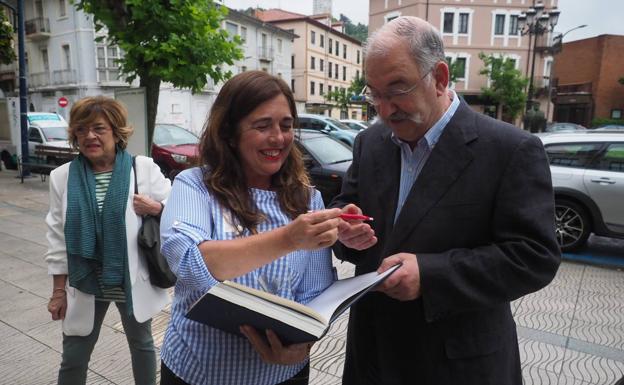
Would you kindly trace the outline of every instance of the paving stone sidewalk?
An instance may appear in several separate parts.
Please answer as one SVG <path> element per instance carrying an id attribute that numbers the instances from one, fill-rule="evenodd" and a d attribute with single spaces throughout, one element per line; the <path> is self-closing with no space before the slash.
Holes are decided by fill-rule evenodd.
<path id="1" fill-rule="evenodd" d="M 572 385 L 611 385 L 624 376 L 624 274 L 621 270 L 564 262 L 553 282 L 543 290 L 515 301 L 512 306 L 518 330 L 524 380 L 525 384 Z M 22 185 L 15 171 L 2 170 L 0 174 L 0 384 L 23 385 L 54 384 L 60 359 L 61 345 L 61 325 L 51 320 L 46 308 L 51 283 L 43 258 L 46 247 L 44 218 L 48 208 L 48 182 L 42 182 L 39 176 L 27 179 Z M 128 347 L 116 309 L 111 306 L 90 364 L 88 384 L 133 384 Z M 312 358 L 311 385 L 328 385 L 339 384 L 343 366 L 347 318 L 344 314 L 334 325 L 326 337 L 314 346 Z M 154 317 L 153 330 L 157 346 L 161 346 L 163 336 L 170 314 L 165 310 Z M 352 265 L 345 263 L 337 263 L 340 276 L 352 275 Z"/>

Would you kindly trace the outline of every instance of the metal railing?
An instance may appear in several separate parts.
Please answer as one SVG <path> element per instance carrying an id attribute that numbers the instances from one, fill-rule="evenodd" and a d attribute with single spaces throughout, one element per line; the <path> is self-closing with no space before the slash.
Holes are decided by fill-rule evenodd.
<path id="1" fill-rule="evenodd" d="M 273 60 L 273 49 L 269 47 L 265 46 L 259 46 L 258 49 L 258 56 L 260 60 L 269 60 L 267 61 Z"/>
<path id="2" fill-rule="evenodd" d="M 39 72 L 37 73 L 30 73 L 28 76 L 28 86 L 32 88 L 43 87 L 51 85 L 50 80 L 50 73 L 48 72 Z"/>
<path id="3" fill-rule="evenodd" d="M 25 34 L 30 35 L 40 33 L 50 33 L 49 18 L 39 17 L 25 21 Z"/>
<path id="4" fill-rule="evenodd" d="M 63 84 L 72 84 L 77 82 L 76 73 L 75 69 L 67 69 L 63 70 L 58 70 L 52 71 L 52 84 L 56 85 Z"/>

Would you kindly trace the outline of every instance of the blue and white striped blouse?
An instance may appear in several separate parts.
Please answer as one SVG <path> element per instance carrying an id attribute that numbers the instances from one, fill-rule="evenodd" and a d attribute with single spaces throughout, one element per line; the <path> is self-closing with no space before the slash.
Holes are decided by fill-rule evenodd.
<path id="1" fill-rule="evenodd" d="M 206 267 L 198 246 L 202 241 L 234 239 L 238 233 L 232 222 L 228 211 L 223 209 L 205 187 L 202 178 L 202 169 L 194 168 L 180 173 L 176 178 L 161 220 L 162 251 L 178 278 L 169 322 L 160 356 L 167 367 L 188 384 L 251 385 L 275 384 L 291 378 L 305 366 L 306 362 L 294 365 L 276 365 L 264 363 L 246 338 L 232 335 L 185 318 L 186 310 L 204 293 L 217 282 Z M 327 248 L 314 251 L 302 250 L 291 253 L 269 264 L 235 279 L 239 283 L 259 289 L 268 288 L 277 295 L 306 304 L 334 281 L 335 275 L 331 262 L 331 251 Z M 259 232 L 269 231 L 289 223 L 290 219 L 281 210 L 275 192 L 255 189 L 250 190 L 257 207 L 268 217 L 258 227 Z M 314 190 L 310 205 L 311 210 L 324 209 L 320 193 Z"/>

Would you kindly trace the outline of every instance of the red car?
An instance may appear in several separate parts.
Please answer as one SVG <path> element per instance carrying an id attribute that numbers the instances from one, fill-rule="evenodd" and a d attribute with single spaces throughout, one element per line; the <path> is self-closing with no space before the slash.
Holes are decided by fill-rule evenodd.
<path id="1" fill-rule="evenodd" d="M 155 128 L 151 153 L 154 161 L 158 165 L 165 176 L 173 180 L 177 174 L 181 171 L 197 164 L 199 157 L 199 138 L 194 134 L 179 126 L 171 124 L 156 124 Z"/>

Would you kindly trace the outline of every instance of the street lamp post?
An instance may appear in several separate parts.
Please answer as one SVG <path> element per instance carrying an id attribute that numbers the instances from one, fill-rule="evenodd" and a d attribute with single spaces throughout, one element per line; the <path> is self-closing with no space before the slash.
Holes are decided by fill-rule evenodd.
<path id="1" fill-rule="evenodd" d="M 544 4 L 539 2 L 521 14 L 518 18 L 518 25 L 521 35 L 529 35 L 529 54 L 532 48 L 531 65 L 531 71 L 529 81 L 529 86 L 526 107 L 527 112 L 533 104 L 534 90 L 534 77 L 536 54 L 536 50 L 538 37 L 553 30 L 557 23 L 560 11 L 555 8 L 545 13 Z M 531 38 L 533 39 L 531 44 Z"/>

